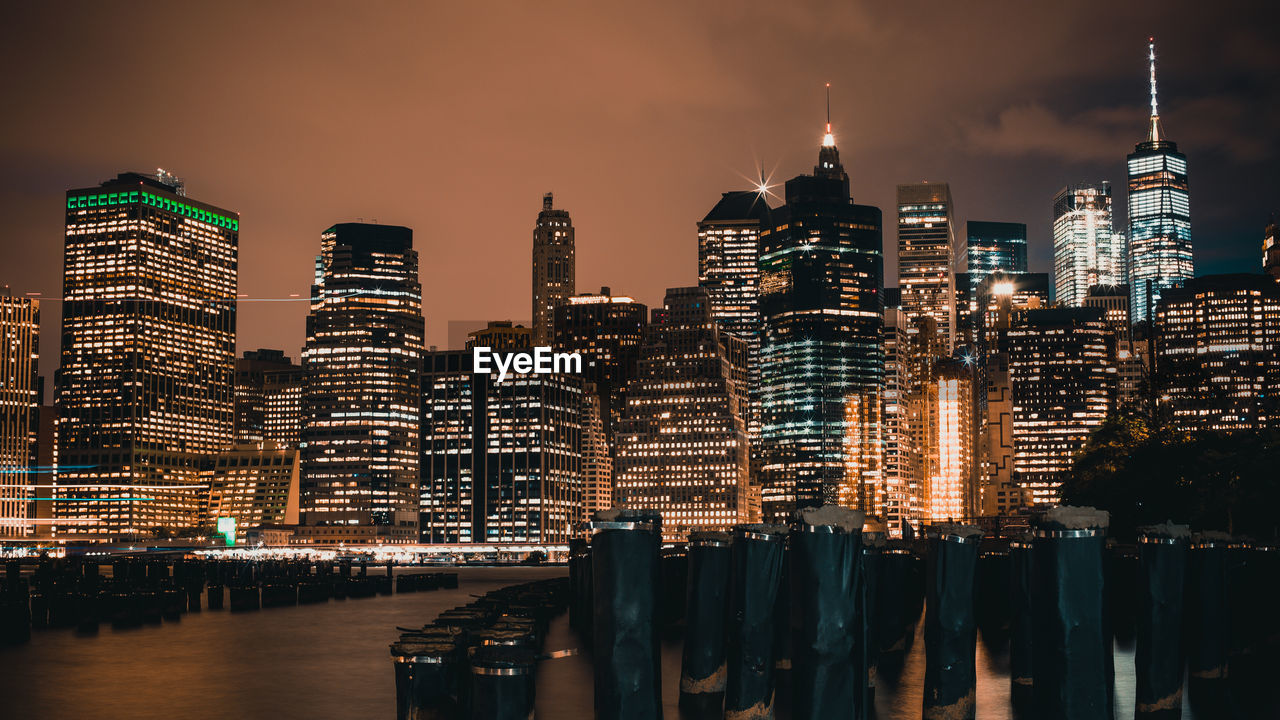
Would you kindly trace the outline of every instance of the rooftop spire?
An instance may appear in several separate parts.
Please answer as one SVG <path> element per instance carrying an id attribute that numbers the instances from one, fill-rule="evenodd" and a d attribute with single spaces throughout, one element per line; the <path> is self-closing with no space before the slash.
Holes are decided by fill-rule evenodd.
<path id="1" fill-rule="evenodd" d="M 826 131 L 822 143 L 822 147 L 835 147 L 835 142 L 831 127 L 830 112 L 830 82 L 826 83 Z"/>
<path id="2" fill-rule="evenodd" d="M 1161 135 L 1157 99 L 1156 68 L 1156 61 L 1154 37 L 1149 37 L 1149 53 L 1148 57 L 1149 63 L 1150 95 L 1150 125 L 1148 142 L 1161 142 Z"/>

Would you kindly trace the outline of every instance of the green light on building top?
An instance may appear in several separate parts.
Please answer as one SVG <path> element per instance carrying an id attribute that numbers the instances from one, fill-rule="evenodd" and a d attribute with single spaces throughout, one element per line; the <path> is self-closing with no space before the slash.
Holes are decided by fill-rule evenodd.
<path id="1" fill-rule="evenodd" d="M 129 191 L 72 196 L 67 198 L 67 210 L 130 205 L 140 202 L 144 205 L 156 208 L 217 227 L 237 231 L 239 223 L 237 219 L 215 213 L 184 203 L 142 191 Z"/>

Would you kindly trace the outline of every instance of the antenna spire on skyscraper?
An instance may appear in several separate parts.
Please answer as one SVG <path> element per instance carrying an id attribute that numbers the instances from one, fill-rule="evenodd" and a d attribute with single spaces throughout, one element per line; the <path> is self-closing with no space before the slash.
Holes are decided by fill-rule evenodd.
<path id="1" fill-rule="evenodd" d="M 823 147 L 835 147 L 835 142 L 831 127 L 830 112 L 830 82 L 826 83 L 826 130 L 822 144 Z"/>
<path id="2" fill-rule="evenodd" d="M 1159 142 L 1161 138 L 1157 98 L 1156 69 L 1156 61 L 1154 37 L 1149 37 L 1149 53 L 1150 105 L 1151 104 L 1149 142 Z"/>

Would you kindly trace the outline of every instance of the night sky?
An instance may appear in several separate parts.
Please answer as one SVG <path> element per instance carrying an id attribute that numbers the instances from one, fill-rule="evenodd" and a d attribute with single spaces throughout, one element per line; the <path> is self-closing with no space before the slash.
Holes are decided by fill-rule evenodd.
<path id="1" fill-rule="evenodd" d="M 553 191 L 576 225 L 579 291 L 606 286 L 657 305 L 666 287 L 696 284 L 696 223 L 726 190 L 750 188 L 760 168 L 777 183 L 813 167 L 822 133 L 824 83 L 832 83 L 832 122 L 855 199 L 884 209 L 887 282 L 895 282 L 894 185 L 923 180 L 950 182 L 958 218 L 1027 222 L 1033 271 L 1051 270 L 1051 196 L 1069 182 L 1111 180 L 1123 221 L 1124 157 L 1144 137 L 1147 108 L 1146 38 L 1157 37 L 1162 127 L 1189 157 L 1196 273 L 1258 271 L 1262 230 L 1280 203 L 1277 135 L 1280 82 L 1276 3 L 1134 2 L 1019 3 L 1015 2 L 717 3 L 7 3 L 0 29 L 4 107 L 0 117 L 0 285 L 55 296 L 60 292 L 64 193 L 133 170 L 167 169 L 186 179 L 188 195 L 241 213 L 240 292 L 256 297 L 307 296 L 320 232 L 333 223 L 363 219 L 412 226 L 420 256 L 428 343 L 446 346 L 449 321 L 529 320 L 531 231 L 544 192 Z M 296 357 L 304 338 L 305 303 L 242 303 L 239 318 L 239 348 L 280 347 Z M 43 307 L 42 375 L 57 364 L 60 307 Z"/>

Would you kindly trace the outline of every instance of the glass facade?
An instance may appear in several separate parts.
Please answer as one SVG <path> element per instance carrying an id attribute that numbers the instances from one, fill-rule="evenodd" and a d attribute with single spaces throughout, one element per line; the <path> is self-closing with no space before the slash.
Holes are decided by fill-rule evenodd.
<path id="1" fill-rule="evenodd" d="M 827 133 L 813 174 L 795 177 L 785 184 L 785 204 L 772 212 L 772 224 L 761 232 L 760 293 L 762 328 L 760 359 L 760 453 L 764 519 L 781 521 L 797 508 L 844 500 L 859 506 L 869 501 L 867 488 L 879 488 L 881 447 L 878 418 L 879 396 L 884 380 L 882 219 L 879 208 L 854 204 L 833 138 Z M 851 465 L 861 468 L 856 476 L 849 473 Z"/>
<path id="2" fill-rule="evenodd" d="M 157 178 L 127 172 L 95 188 L 67 192 L 61 362 L 56 378 L 57 465 L 54 511 L 58 531 L 107 539 L 136 537 L 158 528 L 173 530 L 192 527 L 200 518 L 205 494 L 201 468 L 211 455 L 232 443 L 234 424 L 233 378 L 235 357 L 238 238 L 238 215 L 188 198 L 180 182 L 163 173 Z"/>
<path id="3" fill-rule="evenodd" d="M 1054 252 L 1054 300 L 1063 306 L 1082 307 L 1090 288 L 1097 285 L 1118 286 L 1126 283 L 1126 251 L 1124 235 L 1113 229 L 1112 196 L 1110 183 L 1070 185 L 1058 192 L 1054 199 L 1053 226 Z"/>
<path id="4" fill-rule="evenodd" d="M 910 318 L 925 316 L 932 317 L 942 338 L 945 354 L 949 354 L 956 342 L 955 271 L 955 257 L 964 255 L 955 248 L 953 205 L 948 185 L 944 183 L 923 183 L 897 186 L 898 217 L 898 271 L 902 310 Z"/>
<path id="5" fill-rule="evenodd" d="M 1026 225 L 1022 223 L 979 221 L 967 221 L 965 254 L 960 265 L 967 273 L 971 292 L 976 294 L 976 290 L 983 278 L 995 271 L 1010 273 L 1027 273 L 1027 234 Z"/>
<path id="6" fill-rule="evenodd" d="M 420 409 L 419 367 L 424 333 L 417 257 L 409 227 L 349 223 L 335 225 L 322 233 L 303 358 L 305 376 L 301 446 L 301 520 L 304 525 L 327 528 L 316 535 L 335 542 L 345 531 L 364 528 L 350 537 L 382 542 L 413 542 L 417 541 Z"/>

